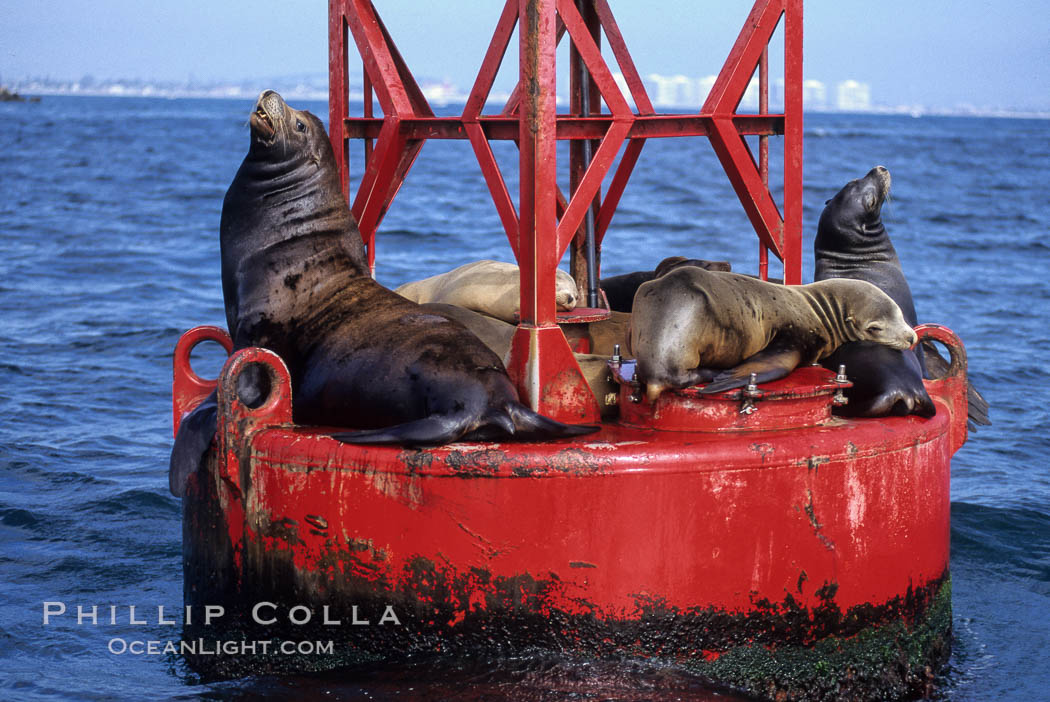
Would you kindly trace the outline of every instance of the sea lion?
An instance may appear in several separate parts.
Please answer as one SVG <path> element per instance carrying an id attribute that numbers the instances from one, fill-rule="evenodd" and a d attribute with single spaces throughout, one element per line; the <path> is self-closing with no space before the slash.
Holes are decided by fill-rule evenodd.
<path id="1" fill-rule="evenodd" d="M 628 351 L 628 339 L 631 314 L 622 312 L 611 311 L 608 318 L 601 320 L 584 324 L 562 324 L 561 327 L 569 343 L 575 348 L 582 346 L 588 347 L 591 353 L 610 357 L 615 351 L 615 347 L 619 344 L 621 356 L 625 358 L 634 358 Z"/>
<path id="2" fill-rule="evenodd" d="M 815 261 L 815 280 L 846 278 L 870 282 L 890 296 L 900 307 L 906 321 L 914 327 L 918 323 L 912 295 L 897 254 L 881 221 L 881 209 L 891 187 L 891 176 L 886 168 L 877 165 L 863 177 L 849 182 L 832 198 L 828 200 L 820 218 L 814 243 Z M 935 407 L 922 382 L 923 377 L 938 377 L 937 369 L 947 366 L 933 345 L 925 342 L 914 349 L 898 350 L 864 342 L 852 342 L 844 345 L 821 363 L 833 371 L 843 364 L 854 385 L 845 391 L 849 402 L 835 412 L 848 416 L 877 416 L 914 414 L 928 418 L 935 414 Z M 971 384 L 969 388 L 969 415 L 972 423 L 988 424 L 987 403 Z"/>
<path id="3" fill-rule="evenodd" d="M 550 438 L 573 436 L 596 430 L 594 426 L 565 425 L 540 415 L 521 404 L 500 358 L 457 322 L 428 311 L 376 283 L 370 276 L 359 231 L 343 196 L 332 149 L 321 120 L 308 112 L 294 110 L 274 91 L 263 92 L 250 119 L 250 149 L 225 196 L 220 227 L 223 290 L 228 326 L 236 349 L 259 345 L 277 353 L 289 368 L 294 396 L 293 419 L 298 423 L 351 427 L 366 431 L 337 433 L 333 437 L 350 443 L 398 443 L 417 446 L 444 444 L 462 438 L 481 439 L 501 437 Z M 173 493 L 182 494 L 188 474 L 197 468 L 215 430 L 214 398 L 207 400 L 199 415 L 182 424 L 173 449 L 170 480 Z"/>
<path id="4" fill-rule="evenodd" d="M 468 309 L 442 303 L 426 303 L 421 306 L 426 310 L 452 319 L 460 323 L 478 338 L 506 363 L 516 329 L 516 326 Z M 598 403 L 601 415 L 606 418 L 618 412 L 617 398 L 618 388 L 609 371 L 608 362 L 612 351 L 606 354 L 594 353 L 573 353 L 584 378 Z M 587 325 L 573 324 L 565 327 L 581 327 Z"/>
<path id="5" fill-rule="evenodd" d="M 516 323 L 520 312 L 520 288 L 519 267 L 514 264 L 490 260 L 480 260 L 457 267 L 447 272 L 402 285 L 393 291 L 416 303 L 446 303 L 473 310 L 508 323 Z M 568 273 L 559 269 L 556 273 L 556 305 L 559 310 L 567 311 L 576 307 L 577 295 L 577 285 Z"/>
<path id="6" fill-rule="evenodd" d="M 517 328 L 515 325 L 476 311 L 446 303 L 423 303 L 419 305 L 425 310 L 445 317 L 455 321 L 462 325 L 475 336 L 506 363 L 513 338 Z"/>
<path id="7" fill-rule="evenodd" d="M 633 300 L 639 286 L 672 270 L 683 265 L 691 265 L 700 267 L 706 270 L 730 272 L 731 268 L 730 262 L 686 258 L 679 256 L 672 256 L 661 261 L 653 271 L 639 271 L 600 279 L 599 286 L 605 293 L 611 311 L 628 313 L 632 311 Z"/>
<path id="8" fill-rule="evenodd" d="M 821 360 L 846 341 L 872 341 L 899 349 L 912 347 L 918 338 L 892 299 L 872 284 L 862 281 L 834 279 L 801 286 L 784 286 L 733 273 L 712 272 L 687 265 L 638 287 L 631 325 L 631 349 L 637 358 L 637 377 L 651 403 L 666 389 L 708 383 L 701 392 L 714 393 L 745 385 L 753 372 L 760 383 L 784 377 L 794 368 Z"/>

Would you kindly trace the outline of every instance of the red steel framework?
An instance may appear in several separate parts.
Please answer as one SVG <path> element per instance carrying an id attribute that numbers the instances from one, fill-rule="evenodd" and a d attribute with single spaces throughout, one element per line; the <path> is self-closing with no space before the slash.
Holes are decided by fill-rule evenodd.
<path id="1" fill-rule="evenodd" d="M 702 396 L 690 389 L 634 403 L 630 383 L 619 383 L 619 418 L 580 440 L 457 443 L 426 449 L 345 444 L 330 438 L 328 428 L 293 424 L 291 379 L 282 360 L 263 348 L 242 348 L 231 356 L 216 382 L 198 378 L 189 365 L 192 346 L 209 339 L 233 349 L 228 333 L 212 326 L 184 334 L 174 354 L 173 410 L 176 430 L 185 412 L 216 390 L 218 439 L 203 468 L 189 476 L 183 508 L 185 603 L 222 606 L 247 626 L 252 603 L 282 603 L 321 612 L 394 605 L 404 625 L 311 629 L 340 644 L 308 663 L 321 668 L 431 656 L 530 656 L 541 650 L 601 657 L 639 656 L 681 663 L 707 677 L 770 698 L 886 699 L 925 693 L 948 653 L 950 637 L 950 458 L 966 439 L 966 355 L 960 340 L 942 326 L 922 325 L 916 334 L 943 342 L 952 357 L 946 377 L 924 381 L 939 410 L 933 418 L 842 419 L 831 414 L 841 386 L 828 370 L 807 367 L 763 387 Z M 427 138 L 469 138 L 521 269 L 521 317 L 508 369 L 533 407 L 559 419 L 598 421 L 597 409 L 559 326 L 554 304 L 554 270 L 567 249 L 579 284 L 598 266 L 581 264 L 587 237 L 599 245 L 647 138 L 702 135 L 709 137 L 757 232 L 762 274 L 768 249 L 783 260 L 786 283 L 801 282 L 801 1 L 758 0 L 702 110 L 692 115 L 656 115 L 605 0 L 508 0 L 468 102 L 459 118 L 435 118 L 369 0 L 331 0 L 331 133 L 347 187 L 348 137 L 365 138 L 366 166 L 352 208 L 372 257 L 378 224 Z M 195 656 L 190 665 L 219 676 L 298 670 L 301 657 L 256 655 Z M 500 115 L 482 115 L 482 109 L 516 25 L 521 39 L 519 84 Z M 767 44 L 784 16 L 786 114 L 768 115 Z M 490 147 L 491 139 L 515 140 L 520 148 L 520 209 L 515 208 Z M 365 117 L 349 118 L 346 49 L 351 34 L 362 52 L 365 74 Z M 566 32 L 573 43 L 570 114 L 555 113 L 555 49 Z M 785 135 L 783 218 L 768 189 L 766 136 Z M 247 406 L 237 391 L 239 374 L 254 363 L 268 372 L 272 390 L 260 406 Z M 558 191 L 555 140 L 570 139 L 570 198 Z M 633 112 L 599 53 L 603 29 L 635 105 Z M 287 629 L 237 629 L 237 639 L 312 637 L 294 621 Z M 761 85 L 759 115 L 735 113 L 757 65 Z M 190 640 L 215 634 L 200 626 L 183 632 Z M 757 162 L 743 137 L 759 136 Z M 623 150 L 603 197 L 600 186 Z M 372 117 L 373 90 L 385 117 Z M 587 321 L 602 312 L 593 308 L 574 318 Z M 587 98 L 600 94 L 609 112 Z"/>
<path id="2" fill-rule="evenodd" d="M 691 114 L 656 114 L 607 0 L 507 0 L 461 116 L 436 118 L 371 0 L 329 0 L 330 133 L 346 192 L 349 186 L 349 138 L 365 140 L 365 169 L 352 205 L 374 271 L 376 230 L 427 138 L 470 140 L 521 273 L 521 317 L 507 369 L 532 408 L 564 421 L 598 421 L 598 410 L 559 327 L 555 304 L 555 271 L 565 251 L 572 247 L 571 268 L 582 291 L 590 281 L 582 258 L 587 220 L 592 217 L 596 256 L 600 266 L 600 245 L 647 138 L 708 136 L 759 238 L 759 275 L 767 277 L 768 250 L 783 261 L 785 283 L 801 284 L 802 168 L 802 0 L 757 0 L 701 109 Z M 499 114 L 482 113 L 516 25 L 519 37 L 519 81 Z M 768 113 L 768 46 L 783 17 L 784 32 L 784 114 Z M 519 145 L 519 209 L 515 207 L 489 142 L 493 140 L 513 140 Z M 363 60 L 364 117 L 349 116 L 348 46 L 351 35 Z M 570 36 L 570 113 L 556 113 L 556 48 L 566 33 Z M 778 208 L 768 184 L 768 140 L 769 135 L 784 135 L 783 209 Z M 556 141 L 570 140 L 570 194 L 567 198 L 557 185 Z M 758 115 L 736 112 L 756 70 L 759 75 L 760 106 Z M 633 110 L 600 51 L 603 31 L 633 101 Z M 600 188 L 623 146 L 623 152 L 604 196 Z M 760 143 L 757 161 L 744 137 L 756 135 Z M 383 117 L 372 115 L 377 98 Z"/>

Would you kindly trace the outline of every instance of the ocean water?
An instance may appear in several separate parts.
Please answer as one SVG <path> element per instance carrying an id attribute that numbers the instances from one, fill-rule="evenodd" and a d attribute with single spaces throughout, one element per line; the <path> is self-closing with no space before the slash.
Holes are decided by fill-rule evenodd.
<path id="1" fill-rule="evenodd" d="M 180 504 L 167 491 L 167 459 L 171 444 L 170 355 L 181 332 L 200 323 L 224 324 L 219 272 L 218 225 L 223 195 L 246 151 L 249 102 L 48 97 L 38 104 L 0 104 L 0 665 L 0 698 L 26 700 L 103 699 L 452 699 L 463 685 L 487 686 L 497 700 L 510 684 L 468 666 L 444 671 L 438 682 L 424 669 L 358 671 L 353 677 L 313 676 L 203 684 L 176 658 L 109 651 L 112 637 L 170 639 L 172 629 L 156 622 L 155 607 L 177 608 L 182 599 Z M 812 279 L 812 239 L 823 201 L 878 163 L 892 170 L 894 191 L 882 214 L 911 284 L 920 320 L 942 323 L 956 331 L 968 347 L 971 377 L 992 404 L 993 426 L 981 428 L 954 457 L 952 472 L 952 562 L 955 645 L 941 696 L 953 700 L 1046 700 L 1050 635 L 1050 379 L 1044 350 L 1050 345 L 1050 196 L 1050 121 L 970 118 L 806 115 L 804 278 Z M 708 144 L 699 140 L 649 140 L 606 239 L 603 262 L 605 275 L 647 269 L 671 254 L 730 260 L 738 272 L 757 272 L 756 239 Z M 428 142 L 382 225 L 378 242 L 378 279 L 389 287 L 479 258 L 511 259 L 509 249 L 468 144 Z M 534 699 L 721 699 L 690 680 L 643 667 L 554 667 L 516 677 Z M 43 624 L 44 601 L 100 606 L 99 625 L 77 625 L 72 615 Z M 204 353 L 197 363 L 202 374 L 215 376 L 222 358 Z M 508 174 L 516 158 L 512 144 L 501 144 L 496 151 Z M 128 625 L 127 604 L 149 612 L 147 625 Z M 106 624 L 110 604 L 125 606 L 116 626 Z M 360 146 L 352 151 L 352 169 L 361 172 Z M 319 103 L 304 106 L 326 116 Z"/>

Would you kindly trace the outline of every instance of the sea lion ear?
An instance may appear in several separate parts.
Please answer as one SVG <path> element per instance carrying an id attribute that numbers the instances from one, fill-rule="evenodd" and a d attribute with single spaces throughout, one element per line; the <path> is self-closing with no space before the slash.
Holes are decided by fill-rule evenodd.
<path id="1" fill-rule="evenodd" d="M 833 199 L 833 198 L 826 200 L 824 204 L 827 205 L 831 203 Z"/>
<path id="2" fill-rule="evenodd" d="M 855 318 L 851 315 L 849 315 L 844 318 L 845 323 L 849 325 L 854 326 L 856 325 Z"/>

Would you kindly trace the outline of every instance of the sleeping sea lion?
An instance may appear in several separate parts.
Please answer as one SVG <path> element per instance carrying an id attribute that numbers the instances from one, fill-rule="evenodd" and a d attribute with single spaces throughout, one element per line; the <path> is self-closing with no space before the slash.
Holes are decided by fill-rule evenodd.
<path id="1" fill-rule="evenodd" d="M 746 385 L 752 372 L 760 383 L 784 377 L 797 366 L 810 364 L 826 357 L 845 341 L 871 341 L 898 349 L 913 347 L 917 337 L 894 301 L 872 284 L 862 281 L 834 279 L 802 286 L 785 286 L 731 273 L 712 272 L 688 265 L 638 287 L 631 324 L 631 348 L 637 359 L 637 379 L 645 387 L 648 400 L 653 403 L 663 390 L 708 383 L 701 392 L 714 393 Z"/>
<path id="2" fill-rule="evenodd" d="M 672 270 L 683 265 L 691 265 L 703 268 L 707 270 L 728 272 L 732 269 L 728 261 L 710 261 L 699 259 L 690 259 L 679 256 L 672 256 L 661 261 L 653 271 L 639 271 L 600 279 L 599 286 L 605 293 L 611 311 L 628 313 L 632 311 L 633 300 L 639 286 Z"/>
<path id="3" fill-rule="evenodd" d="M 506 363 L 516 329 L 516 326 L 468 309 L 441 303 L 426 303 L 421 306 L 426 310 L 452 319 L 460 323 L 476 336 Z M 592 353 L 574 353 L 575 359 L 579 366 L 584 378 L 598 403 L 601 415 L 606 418 L 618 412 L 618 386 L 613 379 L 608 367 L 608 363 L 612 350 L 608 354 Z M 565 326 L 571 328 L 585 325 L 574 324 Z"/>
<path id="4" fill-rule="evenodd" d="M 463 265 L 444 273 L 402 285 L 393 291 L 416 303 L 446 303 L 469 309 L 509 323 L 516 323 L 520 312 L 520 288 L 519 267 L 514 264 L 490 260 L 481 260 Z M 577 285 L 571 276 L 559 268 L 556 272 L 556 308 L 565 311 L 572 310 L 577 304 Z"/>
<path id="5" fill-rule="evenodd" d="M 561 424 L 522 406 L 500 358 L 457 322 L 428 311 L 376 283 L 369 274 L 360 234 L 343 196 L 332 148 L 321 121 L 308 112 L 291 109 L 275 91 L 263 92 L 250 119 L 250 149 L 225 196 L 220 227 L 223 290 L 228 326 L 236 349 L 259 345 L 277 353 L 289 368 L 294 396 L 293 417 L 297 423 L 350 427 L 366 430 L 334 434 L 335 438 L 352 443 L 398 443 L 418 446 L 443 444 L 462 438 L 480 439 L 501 437 L 550 438 L 573 436 L 593 431 L 596 427 Z M 216 428 L 213 395 L 182 423 L 172 454 L 170 481 L 173 494 L 181 495 L 188 475 L 197 469 Z"/>
<path id="6" fill-rule="evenodd" d="M 877 165 L 865 177 L 848 182 L 832 199 L 828 200 L 820 218 L 814 243 L 815 259 L 815 280 L 846 278 L 870 282 L 890 296 L 900 307 L 906 321 L 914 327 L 917 321 L 912 295 L 897 254 L 881 221 L 881 209 L 890 190 L 891 176 L 886 168 Z M 914 414 L 925 417 L 934 416 L 935 407 L 922 382 L 923 377 L 938 377 L 937 369 L 947 367 L 932 344 L 925 342 L 912 350 L 898 350 L 865 342 L 853 342 L 842 346 L 821 363 L 834 371 L 842 363 L 854 385 L 845 391 L 849 401 L 844 407 L 836 408 L 836 413 L 848 416 L 877 416 Z M 968 393 L 970 423 L 988 424 L 988 404 L 970 383 Z"/>

